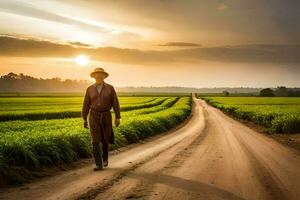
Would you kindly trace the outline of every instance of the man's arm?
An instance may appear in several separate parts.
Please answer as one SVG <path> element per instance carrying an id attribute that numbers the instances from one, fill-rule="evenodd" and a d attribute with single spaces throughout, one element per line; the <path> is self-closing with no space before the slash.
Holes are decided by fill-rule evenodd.
<path id="1" fill-rule="evenodd" d="M 90 99 L 88 94 L 88 90 L 86 90 L 86 91 L 83 104 L 82 111 L 82 119 L 83 117 L 85 124 L 84 122 L 84 127 L 87 128 L 87 117 L 89 113 L 90 107 Z"/>
<path id="2" fill-rule="evenodd" d="M 120 107 L 118 98 L 115 90 L 113 86 L 112 88 L 112 95 L 113 105 L 113 109 L 115 114 L 115 118 L 118 119 L 122 118 L 121 117 L 120 114 Z"/>

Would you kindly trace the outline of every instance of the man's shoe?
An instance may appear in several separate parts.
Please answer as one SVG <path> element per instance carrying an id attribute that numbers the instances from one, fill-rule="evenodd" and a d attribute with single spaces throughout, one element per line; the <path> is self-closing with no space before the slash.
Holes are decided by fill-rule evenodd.
<path id="1" fill-rule="evenodd" d="M 103 166 L 106 167 L 108 166 L 108 161 L 103 161 Z"/>
<path id="2" fill-rule="evenodd" d="M 96 164 L 96 168 L 95 166 L 94 171 L 103 170 L 103 167 L 101 166 L 97 166 Z"/>

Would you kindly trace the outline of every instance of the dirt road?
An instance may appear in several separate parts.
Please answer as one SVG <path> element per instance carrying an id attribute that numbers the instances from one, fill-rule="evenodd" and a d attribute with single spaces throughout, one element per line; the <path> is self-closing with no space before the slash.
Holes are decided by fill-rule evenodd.
<path id="1" fill-rule="evenodd" d="M 297 152 L 278 143 L 270 138 L 258 133 L 224 114 L 220 111 L 208 105 L 203 101 L 193 97 L 194 105 L 193 114 L 189 121 L 183 126 L 166 134 L 151 139 L 110 157 L 110 166 L 103 171 L 93 172 L 91 165 L 65 173 L 17 188 L 3 189 L 0 194 L 0 199 L 103 199 L 107 200 L 114 199 L 181 199 L 281 199 L 300 199 L 300 157 Z"/>

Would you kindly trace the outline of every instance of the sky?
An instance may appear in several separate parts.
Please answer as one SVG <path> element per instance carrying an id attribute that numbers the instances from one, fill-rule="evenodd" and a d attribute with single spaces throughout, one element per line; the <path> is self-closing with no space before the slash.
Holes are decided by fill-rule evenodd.
<path id="1" fill-rule="evenodd" d="M 43 78 L 56 77 L 75 79 L 90 79 L 89 72 L 98 66 L 105 68 L 110 74 L 107 81 L 117 86 L 176 86 L 199 87 L 274 87 L 280 85 L 295 87 L 300 86 L 300 22 L 299 1 L 294 0 L 160 0 L 21 0 L 0 0 L 0 75 L 11 72 L 22 73 Z"/>

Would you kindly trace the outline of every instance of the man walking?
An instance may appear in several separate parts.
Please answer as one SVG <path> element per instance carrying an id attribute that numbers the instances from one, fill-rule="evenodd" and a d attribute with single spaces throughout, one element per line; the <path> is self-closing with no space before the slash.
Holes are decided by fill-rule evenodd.
<path id="1" fill-rule="evenodd" d="M 95 83 L 87 88 L 84 100 L 82 111 L 82 116 L 84 120 L 84 127 L 88 129 L 87 115 L 89 114 L 89 124 L 92 141 L 93 156 L 94 156 L 96 166 L 93 170 L 100 170 L 104 167 L 108 166 L 108 151 L 109 143 L 114 145 L 114 134 L 112 126 L 112 116 L 110 110 L 112 106 L 115 114 L 115 124 L 117 127 L 120 123 L 120 110 L 119 101 L 115 90 L 113 86 L 103 81 L 110 75 L 101 68 L 95 68 L 93 72 L 89 75 L 95 79 Z"/>

